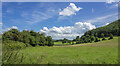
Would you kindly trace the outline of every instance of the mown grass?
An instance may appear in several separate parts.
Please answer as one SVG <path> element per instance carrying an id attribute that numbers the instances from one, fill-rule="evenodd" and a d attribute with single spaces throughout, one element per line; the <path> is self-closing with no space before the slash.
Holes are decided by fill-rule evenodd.
<path id="1" fill-rule="evenodd" d="M 3 56 L 3 63 L 6 64 L 117 64 L 118 62 L 118 38 L 116 37 L 113 38 L 115 39 L 103 41 L 95 43 L 80 44 L 76 45 L 64 46 L 60 46 L 46 47 L 48 46 L 42 47 L 29 47 L 25 49 L 13 51 L 12 52 L 10 51 L 4 52 L 2 58 Z"/>

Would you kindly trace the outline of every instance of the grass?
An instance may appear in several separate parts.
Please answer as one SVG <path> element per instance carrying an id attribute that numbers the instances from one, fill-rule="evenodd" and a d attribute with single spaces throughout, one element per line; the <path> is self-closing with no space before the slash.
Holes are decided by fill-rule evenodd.
<path id="1" fill-rule="evenodd" d="M 71 44 L 67 43 L 65 43 L 63 44 L 60 40 L 59 42 L 54 42 L 54 46 L 63 46 L 72 45 L 72 41 Z M 76 42 L 73 43 L 76 44 Z"/>
<path id="2" fill-rule="evenodd" d="M 64 44 L 60 41 L 58 42 L 54 42 L 54 46 L 60 46 L 71 45 L 68 43 L 64 43 Z"/>
<path id="3" fill-rule="evenodd" d="M 95 43 L 80 44 L 74 45 L 60 46 L 46 47 L 48 46 L 42 47 L 43 46 L 39 47 L 30 47 L 17 51 L 19 50 L 14 51 L 10 52 L 12 51 L 7 52 L 9 51 L 3 52 L 3 63 L 6 64 L 117 64 L 118 62 L 118 38 L 116 37 L 113 38 L 115 39 L 103 41 Z"/>

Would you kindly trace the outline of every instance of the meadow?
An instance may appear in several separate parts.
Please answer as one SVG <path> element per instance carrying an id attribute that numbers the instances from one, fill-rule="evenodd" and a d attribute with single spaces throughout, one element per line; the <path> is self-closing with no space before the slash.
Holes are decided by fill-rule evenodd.
<path id="1" fill-rule="evenodd" d="M 44 46 L 34 47 L 28 47 L 20 50 L 8 51 L 4 51 L 2 57 L 3 64 L 117 64 L 118 62 L 118 37 L 114 37 L 114 39 L 102 41 L 94 43 L 89 43 L 73 45 L 57 46 L 50 46 L 52 47 L 45 46 L 43 47 Z"/>

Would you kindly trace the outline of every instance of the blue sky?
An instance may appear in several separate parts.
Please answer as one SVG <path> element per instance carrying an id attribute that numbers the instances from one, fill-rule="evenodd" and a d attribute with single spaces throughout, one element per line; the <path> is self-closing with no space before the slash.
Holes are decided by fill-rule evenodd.
<path id="1" fill-rule="evenodd" d="M 2 5 L 2 19 L 3 31 L 7 30 L 11 28 L 15 28 L 21 31 L 26 29 L 28 30 L 32 30 L 32 29 L 37 32 L 39 31 L 42 32 L 46 33 L 46 35 L 50 35 L 54 37 L 55 39 L 62 38 L 75 38 L 72 36 L 73 37 L 68 37 L 70 36 L 77 33 L 80 35 L 82 35 L 85 31 L 96 28 L 102 26 L 103 26 L 112 22 L 116 20 L 117 20 L 118 14 L 118 6 L 116 2 L 112 3 L 100 2 L 3 2 Z M 82 27 L 80 28 L 87 29 L 82 32 L 83 33 L 74 32 L 74 28 L 73 30 L 67 29 L 65 28 L 72 27 L 77 27 L 74 25 L 78 24 L 79 23 L 78 29 L 82 24 Z M 66 36 L 55 37 L 59 35 L 53 36 L 53 34 L 55 33 L 59 33 L 58 34 L 62 35 L 64 34 Z M 65 29 L 65 31 L 69 30 L 73 32 L 69 32 L 69 36 L 68 34 L 64 32 Z M 85 28 L 88 26 L 90 28 Z M 82 30 L 83 29 L 79 30 L 81 32 Z M 51 33 L 51 34 L 47 34 L 47 33 Z M 59 28 L 62 27 L 64 28 Z M 53 33 L 51 32 L 55 32 Z"/>

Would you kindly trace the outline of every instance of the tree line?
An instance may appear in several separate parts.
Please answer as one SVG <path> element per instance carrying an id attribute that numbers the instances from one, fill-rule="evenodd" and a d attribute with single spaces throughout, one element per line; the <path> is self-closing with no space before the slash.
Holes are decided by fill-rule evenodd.
<path id="1" fill-rule="evenodd" d="M 100 27 L 92 30 L 90 30 L 84 33 L 85 34 L 80 37 L 78 35 L 75 39 L 71 40 L 66 39 L 66 38 L 59 40 L 56 41 L 62 41 L 63 45 L 65 43 L 71 43 L 71 41 L 73 45 L 74 43 L 75 41 L 76 43 L 77 44 L 83 43 L 87 43 L 91 42 L 89 43 L 94 42 L 99 42 L 101 37 L 102 40 L 106 40 L 108 39 L 105 39 L 105 37 L 109 37 L 108 40 L 109 40 L 114 38 L 112 37 L 115 36 L 120 36 L 120 28 L 119 30 L 120 26 L 120 19 L 118 20 L 113 22 L 105 26 Z"/>
<path id="2" fill-rule="evenodd" d="M 90 30 L 86 32 L 85 33 L 84 35 L 88 35 L 86 34 L 91 35 L 94 34 L 94 36 L 97 32 L 97 37 L 99 38 L 103 37 L 100 35 L 103 33 L 105 37 L 109 37 L 110 33 L 111 34 L 114 36 L 120 36 L 120 28 L 119 30 L 120 26 L 120 19 L 118 20 L 113 22 L 105 26 L 100 27 L 92 30 Z"/>
<path id="3" fill-rule="evenodd" d="M 105 39 L 105 37 L 109 37 L 108 40 L 111 40 L 109 39 L 113 39 L 113 36 L 120 36 L 120 19 L 118 20 L 117 20 L 105 26 L 100 27 L 92 30 L 90 30 L 84 33 L 85 34 L 80 37 L 78 35 L 75 40 L 74 38 L 73 41 L 76 41 L 76 44 L 84 43 L 88 43 L 91 42 L 89 43 L 94 42 L 99 42 L 101 37 L 103 41 L 104 40 L 107 40 L 107 39 Z"/>
<path id="4" fill-rule="evenodd" d="M 38 32 L 32 31 L 34 30 L 29 31 L 27 30 L 23 30 L 21 33 L 19 30 L 15 29 L 12 29 L 8 31 L 3 33 L 2 38 L 3 42 L 11 40 L 13 41 L 17 41 L 22 42 L 26 44 L 28 44 L 32 46 L 38 46 L 36 45 L 43 46 L 53 46 L 54 44 L 54 43 L 51 36 L 44 37 L 46 36 L 42 33 L 41 34 Z"/>
<path id="5" fill-rule="evenodd" d="M 76 44 L 87 43 L 97 42 L 101 41 L 100 38 L 99 39 L 97 32 L 94 36 L 94 34 L 91 35 L 87 34 L 80 37 L 78 35 L 75 40 L 74 38 L 74 41 L 76 41 Z M 102 41 L 107 40 L 104 35 L 104 33 L 103 33 L 99 36 L 101 36 Z M 108 40 L 113 39 L 113 35 L 111 34 L 110 33 Z"/>
<path id="6" fill-rule="evenodd" d="M 60 41 L 64 44 L 65 43 L 74 44 L 74 42 L 77 44 L 84 43 L 95 42 L 99 42 L 101 37 L 103 39 L 101 40 L 106 40 L 105 37 L 109 37 L 109 40 L 114 38 L 112 37 L 115 36 L 120 36 L 120 29 L 119 31 L 120 25 L 120 19 L 118 20 L 113 22 L 105 26 L 100 27 L 92 30 L 90 30 L 84 33 L 85 34 L 80 37 L 78 35 L 75 39 L 71 40 L 66 39 L 66 38 L 58 40 L 55 40 L 53 41 L 51 36 L 44 37 L 46 36 L 42 33 L 41 34 L 38 32 L 34 32 L 33 30 L 29 31 L 27 30 L 23 30 L 21 33 L 20 31 L 16 29 L 12 29 L 8 31 L 3 33 L 2 37 L 3 41 L 7 41 L 9 40 L 22 42 L 26 44 L 30 44 L 32 46 L 37 46 L 35 45 L 44 46 L 53 46 L 55 41 L 57 42 Z"/>
<path id="7" fill-rule="evenodd" d="M 80 37 L 78 36 L 74 39 L 73 40 L 69 40 L 65 38 L 60 40 L 56 40 L 55 42 L 60 42 L 58 41 L 62 42 L 62 44 L 66 43 L 73 44 L 71 45 L 76 44 L 86 43 L 99 42 L 99 41 L 103 40 L 101 41 L 113 39 L 113 35 L 111 34 L 110 33 L 108 39 L 105 38 L 104 34 L 103 32 L 100 36 L 102 37 L 100 38 L 99 39 L 97 32 L 94 36 L 94 34 L 90 35 L 89 34 L 83 35 Z M 100 39 L 101 39 L 102 40 L 100 40 Z"/>

